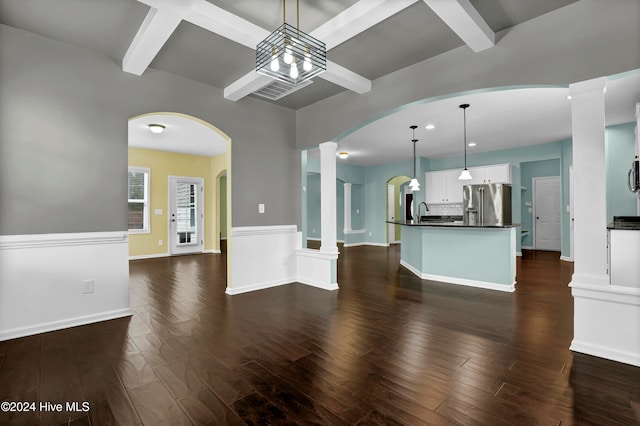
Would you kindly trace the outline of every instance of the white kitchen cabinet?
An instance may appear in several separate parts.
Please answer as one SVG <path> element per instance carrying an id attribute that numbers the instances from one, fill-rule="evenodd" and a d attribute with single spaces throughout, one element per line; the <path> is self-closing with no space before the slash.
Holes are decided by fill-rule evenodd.
<path id="1" fill-rule="evenodd" d="M 425 185 L 426 193 L 425 197 L 427 204 L 437 204 L 458 203 L 462 203 L 462 188 L 463 182 L 458 180 L 459 170 L 444 170 L 442 171 L 425 172 Z"/>
<path id="2" fill-rule="evenodd" d="M 496 165 L 468 168 L 473 178 L 467 182 L 467 184 L 505 183 L 511 183 L 511 168 L 509 164 L 501 164 L 500 165 Z"/>
<path id="3" fill-rule="evenodd" d="M 425 197 L 427 204 L 439 204 L 446 203 L 446 171 L 425 172 L 425 188 L 426 192 Z"/>

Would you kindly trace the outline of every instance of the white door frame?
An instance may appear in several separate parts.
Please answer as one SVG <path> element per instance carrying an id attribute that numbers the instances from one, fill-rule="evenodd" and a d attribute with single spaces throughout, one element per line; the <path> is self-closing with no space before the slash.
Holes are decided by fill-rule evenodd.
<path id="1" fill-rule="evenodd" d="M 561 180 L 560 176 L 548 176 L 544 177 L 536 177 L 532 178 L 532 204 L 533 210 L 532 223 L 532 229 L 533 233 L 532 237 L 533 249 L 538 250 L 536 243 L 536 229 L 537 217 L 536 194 L 536 190 L 537 182 L 543 180 L 558 180 L 561 184 Z M 562 232 L 560 227 L 560 239 L 562 242 Z M 560 211 L 560 219 L 562 216 L 562 211 Z M 560 203 L 560 207 L 562 207 L 561 202 Z M 560 197 L 561 199 L 561 192 Z M 561 251 L 561 245 L 560 248 Z"/>
<path id="2" fill-rule="evenodd" d="M 168 233 L 168 239 L 167 241 L 169 254 L 174 255 L 183 254 L 204 253 L 204 237 L 205 233 L 204 212 L 204 178 L 197 177 L 175 176 L 170 175 L 168 178 Z M 174 224 L 173 213 L 172 193 L 175 183 L 194 183 L 198 185 L 199 191 L 197 198 L 197 213 L 200 217 L 198 222 L 197 231 L 197 237 L 200 241 L 195 250 L 176 250 L 176 246 L 174 242 L 175 234 L 173 231 Z"/>
<path id="3" fill-rule="evenodd" d="M 391 184 L 387 184 L 387 220 L 397 220 L 395 217 L 395 186 Z M 388 245 L 393 244 L 397 242 L 395 236 L 395 224 L 388 224 L 387 230 L 388 238 Z"/>

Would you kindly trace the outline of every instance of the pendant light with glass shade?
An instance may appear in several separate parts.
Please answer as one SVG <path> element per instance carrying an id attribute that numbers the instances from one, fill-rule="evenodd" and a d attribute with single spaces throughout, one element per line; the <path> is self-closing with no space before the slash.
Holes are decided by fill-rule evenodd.
<path id="1" fill-rule="evenodd" d="M 464 134 L 464 168 L 458 178 L 460 180 L 471 180 L 472 176 L 467 168 L 466 159 L 467 138 L 466 133 L 466 110 L 471 104 L 460 104 L 459 108 L 463 109 Z"/>
<path id="2" fill-rule="evenodd" d="M 419 126 L 415 125 L 410 126 L 413 132 L 413 137 L 412 141 L 413 145 L 413 177 L 410 182 L 409 187 L 413 192 L 420 191 L 420 185 L 416 177 L 416 143 L 419 141 L 415 137 L 415 129 Z"/>

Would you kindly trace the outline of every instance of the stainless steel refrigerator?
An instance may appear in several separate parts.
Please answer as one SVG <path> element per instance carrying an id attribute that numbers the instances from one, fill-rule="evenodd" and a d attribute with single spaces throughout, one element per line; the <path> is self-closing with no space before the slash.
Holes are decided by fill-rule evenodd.
<path id="1" fill-rule="evenodd" d="M 507 184 L 473 184 L 473 185 L 463 185 L 463 219 L 465 225 L 488 226 L 508 225 L 512 224 L 511 185 Z"/>

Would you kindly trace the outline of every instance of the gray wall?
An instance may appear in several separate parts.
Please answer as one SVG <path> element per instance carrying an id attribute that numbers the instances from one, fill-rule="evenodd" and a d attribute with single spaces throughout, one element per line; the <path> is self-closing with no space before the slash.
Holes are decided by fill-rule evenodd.
<path id="1" fill-rule="evenodd" d="M 127 121 L 130 117 L 149 112 L 172 111 L 193 115 L 218 127 L 232 138 L 232 183 L 233 199 L 232 226 L 300 224 L 300 159 L 295 147 L 295 112 L 250 97 L 238 102 L 225 101 L 220 89 L 150 69 L 140 77 L 125 73 L 115 61 L 99 54 L 2 25 L 0 33 L 0 235 L 102 231 L 126 231 L 127 224 Z M 257 214 L 259 202 L 266 203 L 266 214 Z"/>
<path id="2" fill-rule="evenodd" d="M 559 10 L 519 25 L 498 35 L 496 46 L 476 54 L 464 46 L 385 76 L 373 81 L 373 91 L 362 95 L 346 91 L 296 111 L 297 144 L 300 149 L 316 146 L 320 143 L 332 140 L 337 141 L 341 135 L 394 109 L 413 102 L 466 91 L 517 85 L 563 85 L 640 68 L 640 50 L 638 46 L 640 31 L 638 20 L 640 13 L 640 0 L 617 0 L 613 2 L 598 0 L 582 0 Z"/>

